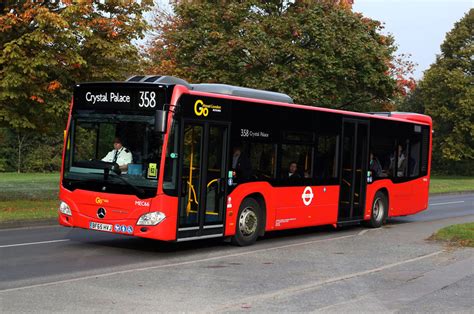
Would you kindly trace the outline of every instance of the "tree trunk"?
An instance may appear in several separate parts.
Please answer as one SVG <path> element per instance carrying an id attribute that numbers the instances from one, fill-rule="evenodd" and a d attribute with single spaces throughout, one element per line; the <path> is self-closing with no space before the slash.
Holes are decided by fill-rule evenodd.
<path id="1" fill-rule="evenodd" d="M 22 144 L 20 132 L 17 133 L 18 145 L 18 150 L 17 167 L 17 173 L 21 173 L 21 156 Z"/>
<path id="2" fill-rule="evenodd" d="M 17 141 L 18 149 L 17 154 L 18 152 L 17 159 L 17 173 L 21 173 L 22 167 L 22 159 L 23 151 L 27 145 L 28 135 L 29 134 L 25 132 L 23 135 L 19 129 L 17 132 Z"/>

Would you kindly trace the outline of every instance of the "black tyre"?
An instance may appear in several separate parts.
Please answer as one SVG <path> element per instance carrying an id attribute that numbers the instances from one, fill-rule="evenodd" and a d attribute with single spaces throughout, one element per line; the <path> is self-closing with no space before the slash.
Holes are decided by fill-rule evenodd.
<path id="1" fill-rule="evenodd" d="M 245 246 L 253 244 L 257 239 L 259 234 L 262 227 L 262 217 L 261 209 L 258 202 L 252 198 L 246 198 L 241 204 L 239 209 L 238 216 L 236 222 L 236 234 L 232 238 L 232 243 L 239 246 Z"/>
<path id="2" fill-rule="evenodd" d="M 365 222 L 365 225 L 372 228 L 378 228 L 382 226 L 385 222 L 387 217 L 388 211 L 388 202 L 386 194 L 380 191 L 378 191 L 375 196 L 372 206 L 371 212 L 371 216 L 370 220 Z"/>

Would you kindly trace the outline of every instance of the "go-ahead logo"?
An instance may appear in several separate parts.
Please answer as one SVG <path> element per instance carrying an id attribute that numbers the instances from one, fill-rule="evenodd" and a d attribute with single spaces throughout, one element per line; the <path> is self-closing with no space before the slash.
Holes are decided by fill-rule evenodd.
<path id="1" fill-rule="evenodd" d="M 95 200 L 96 204 L 100 205 L 104 203 L 108 203 L 110 201 L 107 199 L 105 199 L 98 197 L 97 196 Z"/>
<path id="2" fill-rule="evenodd" d="M 201 100 L 197 100 L 194 105 L 194 111 L 197 116 L 202 116 L 206 117 L 210 114 L 209 113 L 210 108 L 212 111 L 213 112 L 221 112 L 222 108 L 221 106 L 217 105 L 210 105 L 206 104 Z"/>
<path id="3" fill-rule="evenodd" d="M 194 111 L 197 116 L 199 116 L 203 115 L 204 116 L 208 116 L 209 112 L 209 110 L 203 102 L 202 100 L 197 100 L 195 103 L 194 107 Z"/>

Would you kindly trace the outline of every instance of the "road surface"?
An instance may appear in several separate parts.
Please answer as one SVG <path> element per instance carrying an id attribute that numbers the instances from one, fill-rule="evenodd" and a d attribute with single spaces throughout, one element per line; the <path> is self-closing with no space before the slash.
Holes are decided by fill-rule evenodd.
<path id="1" fill-rule="evenodd" d="M 331 312 L 354 311 L 472 311 L 474 307 L 474 249 L 453 249 L 441 244 L 424 240 L 439 228 L 455 223 L 474 221 L 474 194 L 431 196 L 429 209 L 417 215 L 393 219 L 381 229 L 365 229 L 361 227 L 352 227 L 335 230 L 331 227 L 321 227 L 270 233 L 253 246 L 240 248 L 216 240 L 173 244 L 85 230 L 64 228 L 57 226 L 0 230 L 0 312 L 51 311 L 81 312 L 86 311 L 100 312 L 108 310 L 122 312 L 137 311 L 201 311 L 212 312 L 247 311 L 312 311 Z"/>

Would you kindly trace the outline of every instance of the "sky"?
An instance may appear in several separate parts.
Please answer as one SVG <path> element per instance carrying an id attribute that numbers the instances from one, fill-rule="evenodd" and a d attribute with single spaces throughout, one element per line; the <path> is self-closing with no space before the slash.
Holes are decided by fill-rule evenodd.
<path id="1" fill-rule="evenodd" d="M 474 7 L 474 0 L 354 0 L 353 11 L 362 13 L 363 15 L 385 23 L 385 32 L 393 35 L 398 46 L 398 53 L 411 54 L 410 60 L 417 64 L 413 77 L 416 79 L 421 79 L 423 75 L 423 71 L 427 70 L 431 64 L 435 62 L 436 55 L 440 53 L 440 46 L 443 42 L 447 33 L 453 28 L 455 23 L 461 19 L 469 9 Z"/>

